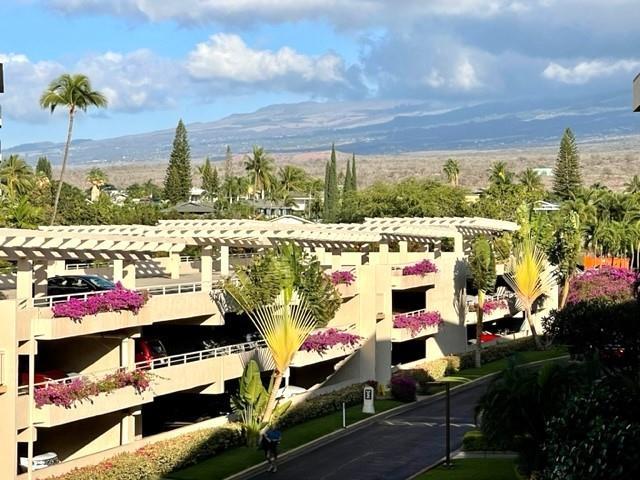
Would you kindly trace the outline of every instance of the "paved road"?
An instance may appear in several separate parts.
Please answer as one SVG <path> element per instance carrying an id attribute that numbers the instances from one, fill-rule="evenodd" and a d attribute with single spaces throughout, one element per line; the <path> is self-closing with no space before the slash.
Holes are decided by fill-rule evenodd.
<path id="1" fill-rule="evenodd" d="M 315 450 L 311 451 L 280 465 L 278 474 L 263 473 L 256 475 L 253 479 L 304 480 L 403 480 L 439 460 L 445 455 L 444 398 L 440 400 L 374 423 Z M 482 383 L 459 392 L 451 392 L 452 449 L 458 448 L 461 444 L 464 433 L 473 427 L 475 403 L 486 388 L 487 383 Z"/>

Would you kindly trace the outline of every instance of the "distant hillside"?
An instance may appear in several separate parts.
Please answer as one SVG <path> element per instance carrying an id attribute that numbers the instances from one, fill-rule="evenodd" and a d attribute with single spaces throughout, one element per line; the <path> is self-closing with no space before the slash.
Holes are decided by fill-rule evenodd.
<path id="1" fill-rule="evenodd" d="M 187 125 L 194 159 L 209 155 L 217 159 L 222 157 L 228 143 L 236 153 L 248 152 L 253 144 L 260 144 L 273 153 L 316 152 L 326 150 L 333 141 L 343 151 L 353 151 L 359 154 L 399 154 L 407 152 L 443 150 L 481 150 L 538 147 L 556 144 L 563 129 L 571 125 L 580 141 L 596 142 L 640 134 L 640 115 L 631 113 L 628 96 L 623 95 L 605 99 L 585 99 L 563 103 L 548 99 L 537 99 L 508 103 L 488 103 L 447 110 L 438 109 L 427 102 L 371 101 L 322 103 L 310 102 L 269 106 L 248 114 L 236 114 L 214 122 Z M 72 148 L 71 163 L 75 166 L 101 164 L 120 165 L 143 162 L 164 162 L 168 158 L 174 130 L 170 129 L 102 140 L 76 140 Z M 55 163 L 59 162 L 62 145 L 49 142 L 23 144 L 9 149 L 5 153 L 20 153 L 33 162 L 38 155 L 46 155 Z"/>

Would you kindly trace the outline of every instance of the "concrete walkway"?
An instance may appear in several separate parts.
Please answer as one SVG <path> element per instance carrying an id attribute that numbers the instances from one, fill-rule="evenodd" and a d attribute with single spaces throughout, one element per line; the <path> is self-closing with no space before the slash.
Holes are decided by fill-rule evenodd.
<path id="1" fill-rule="evenodd" d="M 413 409 L 378 421 L 325 445 L 301 454 L 281 464 L 277 474 L 261 473 L 252 477 L 253 479 L 316 480 L 404 480 L 441 459 L 445 454 L 445 434 L 444 421 L 445 405 L 444 396 L 434 401 L 418 405 Z M 474 407 L 489 383 L 485 381 L 451 393 L 452 451 L 460 447 L 464 433 L 474 427 Z"/>

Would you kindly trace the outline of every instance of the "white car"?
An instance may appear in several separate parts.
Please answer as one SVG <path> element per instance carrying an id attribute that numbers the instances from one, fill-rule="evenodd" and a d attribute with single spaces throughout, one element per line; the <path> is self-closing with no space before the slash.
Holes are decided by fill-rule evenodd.
<path id="1" fill-rule="evenodd" d="M 278 389 L 277 395 L 277 399 L 288 399 L 300 394 L 305 393 L 307 390 L 304 388 L 292 385 L 288 385 Z"/>
<path id="2" fill-rule="evenodd" d="M 39 470 L 60 463 L 59 459 L 56 453 L 52 452 L 48 452 L 43 454 L 37 455 L 32 458 L 32 470 Z M 23 473 L 28 471 L 28 457 L 20 457 L 20 468 Z"/>

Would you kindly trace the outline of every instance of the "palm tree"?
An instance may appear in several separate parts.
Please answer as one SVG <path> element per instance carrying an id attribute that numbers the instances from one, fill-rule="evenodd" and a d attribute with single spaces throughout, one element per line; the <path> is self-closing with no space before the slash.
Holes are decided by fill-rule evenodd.
<path id="1" fill-rule="evenodd" d="M 476 327 L 476 349 L 475 362 L 478 369 L 481 365 L 481 337 L 483 329 L 483 309 L 486 292 L 494 288 L 496 281 L 496 271 L 494 254 L 489 240 L 485 237 L 477 237 L 472 246 L 472 251 L 468 261 L 470 270 L 473 278 L 472 280 L 474 287 L 478 290 L 477 302 L 475 307 L 477 320 Z"/>
<path id="2" fill-rule="evenodd" d="M 106 184 L 108 180 L 108 178 L 104 171 L 99 168 L 95 167 L 88 172 L 86 178 L 87 182 L 93 186 L 99 188 Z"/>
<path id="3" fill-rule="evenodd" d="M 640 193 L 640 176 L 636 174 L 632 178 L 629 182 L 625 183 L 625 192 L 628 193 L 634 194 L 636 193 Z"/>
<path id="4" fill-rule="evenodd" d="M 494 185 L 509 185 L 513 182 L 513 178 L 514 174 L 507 167 L 506 162 L 499 161 L 494 163 L 491 167 L 490 172 L 489 182 Z"/>
<path id="5" fill-rule="evenodd" d="M 7 224 L 11 227 L 25 229 L 31 229 L 36 228 L 41 221 L 42 209 L 31 204 L 27 197 L 23 195 L 17 202 L 13 202 L 6 210 L 6 216 Z"/>
<path id="6" fill-rule="evenodd" d="M 16 196 L 24 195 L 28 193 L 33 183 L 33 171 L 25 161 L 17 155 L 11 155 L 0 163 L 0 187 L 10 200 L 15 200 Z"/>
<path id="7" fill-rule="evenodd" d="M 516 248 L 514 254 L 514 260 L 511 266 L 511 270 L 504 275 L 505 280 L 515 293 L 518 307 L 523 310 L 535 342 L 539 349 L 541 345 L 531 315 L 534 302 L 543 295 L 548 295 L 555 284 L 554 278 L 551 272 L 547 267 L 547 259 L 542 249 L 537 246 L 531 238 L 524 238 Z"/>
<path id="8" fill-rule="evenodd" d="M 541 191 L 543 187 L 542 181 L 540 175 L 535 171 L 532 168 L 528 168 L 520 174 L 519 179 L 520 184 L 524 187 L 525 191 L 530 194 Z"/>
<path id="9" fill-rule="evenodd" d="M 266 153 L 262 147 L 253 146 L 252 156 L 248 156 L 245 160 L 245 170 L 248 172 L 252 182 L 254 195 L 257 195 L 260 191 L 260 197 L 264 199 L 266 190 L 269 190 L 273 182 L 273 159 Z"/>
<path id="10" fill-rule="evenodd" d="M 99 108 L 107 107 L 107 99 L 102 93 L 93 90 L 88 76 L 80 74 L 63 74 L 51 82 L 40 98 L 40 104 L 42 108 L 48 109 L 53 113 L 57 107 L 62 106 L 68 108 L 68 131 L 63 156 L 60 177 L 55 197 L 51 225 L 55 224 L 61 190 L 69 154 L 75 113 L 79 110 L 85 111 L 92 106 Z"/>
<path id="11" fill-rule="evenodd" d="M 445 163 L 443 167 L 443 171 L 448 181 L 452 186 L 457 187 L 459 184 L 459 177 L 460 171 L 459 164 L 456 160 L 452 159 L 448 159 Z"/>
<path id="12" fill-rule="evenodd" d="M 307 178 L 306 172 L 301 168 L 288 165 L 279 169 L 278 174 L 278 180 L 280 188 L 285 192 L 291 192 L 299 190 L 303 188 L 306 182 Z"/>

